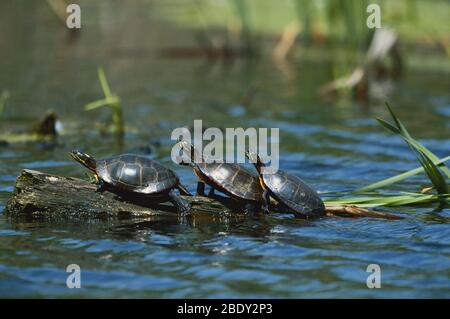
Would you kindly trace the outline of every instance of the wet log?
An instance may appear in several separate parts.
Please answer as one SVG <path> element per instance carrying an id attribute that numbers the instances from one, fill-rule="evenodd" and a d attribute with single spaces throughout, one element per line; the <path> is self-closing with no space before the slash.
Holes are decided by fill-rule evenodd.
<path id="1" fill-rule="evenodd" d="M 80 219 L 96 219 L 165 216 L 180 218 L 171 203 L 155 203 L 147 198 L 125 198 L 108 191 L 101 193 L 96 192 L 96 185 L 89 182 L 76 178 L 59 176 L 31 170 L 23 170 L 22 174 L 17 178 L 14 191 L 6 206 L 6 214 L 11 217 L 28 217 L 43 220 Z M 207 216 L 212 217 L 229 217 L 244 216 L 238 204 L 224 197 L 219 196 L 214 198 L 199 196 L 183 196 L 193 207 L 192 217 L 199 218 Z M 377 212 L 350 206 L 329 206 L 327 210 L 327 216 L 354 217 L 370 217 L 396 219 L 401 217 L 382 212 Z"/>

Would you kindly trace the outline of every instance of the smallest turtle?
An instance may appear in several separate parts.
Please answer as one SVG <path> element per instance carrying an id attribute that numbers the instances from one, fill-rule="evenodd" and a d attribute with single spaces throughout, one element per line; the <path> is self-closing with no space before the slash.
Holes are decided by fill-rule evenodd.
<path id="1" fill-rule="evenodd" d="M 139 155 L 125 154 L 99 160 L 79 151 L 72 151 L 70 154 L 74 160 L 80 163 L 94 173 L 98 184 L 98 191 L 109 190 L 132 195 L 141 195 L 156 199 L 168 200 L 174 204 L 180 214 L 184 216 L 190 213 L 191 208 L 189 203 L 183 198 L 178 195 L 174 190 L 178 189 L 181 194 L 186 195 L 192 195 L 180 183 L 177 175 L 171 170 L 158 162 Z"/>
<path id="2" fill-rule="evenodd" d="M 258 154 L 251 152 L 246 152 L 246 156 L 254 165 L 259 174 L 260 183 L 264 190 L 263 194 L 264 210 L 268 212 L 270 200 L 270 196 L 289 211 L 304 217 L 320 216 L 325 214 L 325 207 L 323 202 L 317 192 L 314 190 L 298 177 L 285 171 L 279 170 L 272 174 L 267 174 L 262 171 L 265 166 Z"/>

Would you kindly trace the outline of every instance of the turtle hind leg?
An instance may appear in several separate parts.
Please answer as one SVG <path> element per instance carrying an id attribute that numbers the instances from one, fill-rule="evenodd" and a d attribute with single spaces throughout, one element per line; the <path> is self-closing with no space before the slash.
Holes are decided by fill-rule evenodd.
<path id="1" fill-rule="evenodd" d="M 257 214 L 260 210 L 260 206 L 256 203 L 252 202 L 246 202 L 244 206 L 244 213 L 247 215 L 253 215 Z"/>
<path id="2" fill-rule="evenodd" d="M 204 183 L 200 181 L 197 184 L 197 195 L 201 196 L 205 196 L 205 183 Z"/>
<path id="3" fill-rule="evenodd" d="M 262 199 L 263 197 L 263 202 L 262 209 L 264 213 L 269 214 L 270 210 L 269 212 L 270 197 L 269 192 L 267 188 L 265 188 L 263 192 L 263 194 Z"/>
<path id="4" fill-rule="evenodd" d="M 184 199 L 181 197 L 172 189 L 168 194 L 169 199 L 174 205 L 182 216 L 186 216 L 190 214 L 191 209 L 191 205 Z"/>
<path id="5" fill-rule="evenodd" d="M 103 180 L 102 180 L 97 177 L 97 185 L 96 192 L 101 193 L 103 193 L 106 189 L 106 185 Z"/>

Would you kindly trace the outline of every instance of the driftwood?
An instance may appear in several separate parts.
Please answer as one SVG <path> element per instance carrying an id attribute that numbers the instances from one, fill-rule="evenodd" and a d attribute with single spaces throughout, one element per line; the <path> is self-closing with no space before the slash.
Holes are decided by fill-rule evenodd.
<path id="1" fill-rule="evenodd" d="M 94 184 L 77 178 L 65 177 L 29 170 L 23 170 L 22 174 L 17 178 L 14 191 L 6 207 L 6 215 L 13 217 L 27 217 L 48 220 L 71 219 L 120 218 L 162 216 L 167 216 L 175 218 L 179 218 L 173 206 L 169 203 L 152 203 L 147 199 L 139 198 L 125 199 L 113 193 L 106 191 L 102 193 L 98 193 Z M 218 218 L 244 216 L 235 202 L 223 197 L 217 196 L 213 198 L 198 196 L 183 196 L 192 204 L 193 212 L 188 218 Z M 393 219 L 397 219 L 401 217 L 382 212 L 377 212 L 351 206 L 327 206 L 327 216 L 350 217 L 371 217 Z"/>

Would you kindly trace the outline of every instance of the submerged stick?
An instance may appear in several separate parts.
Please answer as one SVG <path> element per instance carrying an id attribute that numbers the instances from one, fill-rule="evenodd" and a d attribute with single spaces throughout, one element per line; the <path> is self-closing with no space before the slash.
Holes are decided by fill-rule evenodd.
<path id="1" fill-rule="evenodd" d="M 326 205 L 326 215 L 329 216 L 352 217 L 371 217 L 389 219 L 403 219 L 403 217 L 383 212 L 371 210 L 355 206 L 349 205 Z"/>
<path id="2" fill-rule="evenodd" d="M 147 199 L 132 199 L 125 200 L 112 192 L 97 193 L 95 184 L 76 178 L 66 177 L 30 170 L 23 170 L 22 174 L 17 178 L 14 191 L 6 206 L 7 215 L 13 217 L 27 217 L 39 219 L 96 219 L 134 217 L 165 216 L 179 218 L 175 208 L 169 203 L 153 203 Z M 244 216 L 241 205 L 237 205 L 234 201 L 227 199 L 211 198 L 200 196 L 183 196 L 193 207 L 192 217 L 197 218 L 237 217 Z M 370 217 L 392 219 L 398 219 L 402 217 L 386 213 L 373 211 L 352 206 L 333 205 L 326 207 L 326 216 L 353 217 Z"/>

